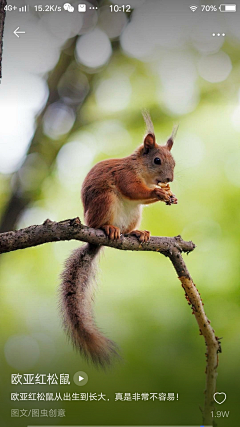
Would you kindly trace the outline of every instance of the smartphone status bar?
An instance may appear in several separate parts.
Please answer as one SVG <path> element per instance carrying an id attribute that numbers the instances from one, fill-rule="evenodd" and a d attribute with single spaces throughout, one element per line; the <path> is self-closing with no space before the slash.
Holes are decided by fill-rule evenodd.
<path id="1" fill-rule="evenodd" d="M 37 12 L 60 12 L 64 11 L 69 13 L 78 12 L 83 13 L 89 10 L 97 10 L 98 7 L 83 2 L 76 5 L 74 5 L 70 2 L 67 2 L 60 6 L 56 4 L 46 5 L 37 4 L 31 7 Z M 197 5 L 193 4 L 189 6 L 190 10 L 193 12 L 199 11 L 204 12 L 237 12 L 237 4 L 221 4 L 218 6 L 214 4 L 207 4 Z M 22 13 L 30 11 L 30 6 L 26 4 L 25 6 L 20 6 L 20 7 L 15 4 L 9 4 L 4 7 L 4 10 L 9 12 L 16 11 Z M 131 12 L 131 5 L 121 5 L 116 4 L 114 5 L 109 5 L 110 11 L 113 12 Z"/>

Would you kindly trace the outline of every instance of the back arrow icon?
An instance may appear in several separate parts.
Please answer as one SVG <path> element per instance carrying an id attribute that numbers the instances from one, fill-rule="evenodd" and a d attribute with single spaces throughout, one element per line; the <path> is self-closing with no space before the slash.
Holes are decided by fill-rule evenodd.
<path id="1" fill-rule="evenodd" d="M 18 38 L 20 37 L 19 34 L 25 34 L 25 31 L 17 31 L 21 28 L 20 27 L 16 27 L 18 28 L 13 32 Z"/>

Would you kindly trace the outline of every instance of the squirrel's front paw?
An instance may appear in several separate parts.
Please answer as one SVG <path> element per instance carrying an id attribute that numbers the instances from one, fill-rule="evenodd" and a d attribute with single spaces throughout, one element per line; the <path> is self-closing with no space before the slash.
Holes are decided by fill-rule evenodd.
<path id="1" fill-rule="evenodd" d="M 165 191 L 167 190 L 162 189 L 159 187 L 160 188 L 155 188 L 154 191 L 154 197 L 158 198 L 160 201 L 164 201 L 167 204 L 171 204 L 171 200 L 170 202 L 171 196 Z"/>
<path id="2" fill-rule="evenodd" d="M 110 225 L 105 225 L 101 227 L 102 229 L 106 234 L 109 238 L 110 240 L 119 239 L 120 237 L 121 231 L 120 233 L 120 228 Z"/>
<path id="3" fill-rule="evenodd" d="M 171 193 L 169 202 L 166 202 L 167 205 L 176 204 L 178 203 L 178 200 L 173 193 L 172 195 Z"/>

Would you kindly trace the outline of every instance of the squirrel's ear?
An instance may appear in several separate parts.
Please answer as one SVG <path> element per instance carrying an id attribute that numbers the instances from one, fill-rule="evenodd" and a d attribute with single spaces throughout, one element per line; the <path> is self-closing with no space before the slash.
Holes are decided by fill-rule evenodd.
<path id="1" fill-rule="evenodd" d="M 179 125 L 175 126 L 173 128 L 172 134 L 168 140 L 166 144 L 167 149 L 170 151 L 173 145 L 174 141 L 175 138 L 178 130 Z"/>
<path id="2" fill-rule="evenodd" d="M 148 153 L 150 149 L 154 148 L 156 145 L 155 135 L 151 133 L 150 133 L 148 134 L 147 134 L 144 140 L 144 154 L 147 154 Z"/>

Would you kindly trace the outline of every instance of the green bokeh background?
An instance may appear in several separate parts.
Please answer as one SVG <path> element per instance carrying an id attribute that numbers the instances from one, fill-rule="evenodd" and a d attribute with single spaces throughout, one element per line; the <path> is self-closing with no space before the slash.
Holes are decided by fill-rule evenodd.
<path id="1" fill-rule="evenodd" d="M 88 364 L 72 348 L 61 327 L 61 318 L 58 308 L 58 282 L 64 261 L 71 251 L 78 246 L 79 242 L 59 242 L 2 255 L 0 276 L 1 284 L 1 351 L 0 355 L 2 427 L 27 425 L 26 419 L 10 419 L 10 408 L 66 408 L 66 419 L 33 419 L 27 424 L 93 425 L 200 425 L 202 420 L 199 406 L 203 406 L 205 382 L 205 345 L 170 261 L 159 254 L 122 252 L 106 247 L 100 258 L 95 306 L 96 321 L 105 334 L 116 342 L 121 349 L 122 361 L 114 364 L 109 371 L 103 372 Z M 73 139 L 81 144 L 84 134 L 96 135 L 101 122 L 119 121 L 130 137 L 127 144 L 120 144 L 114 150 L 114 137 L 103 147 L 96 149 L 93 158 L 85 166 L 81 164 L 78 180 L 64 180 L 57 161 L 42 184 L 40 198 L 32 202 L 19 221 L 19 227 L 41 222 L 50 214 L 53 221 L 77 216 L 84 218 L 79 195 L 82 181 L 88 170 L 98 161 L 108 158 L 129 155 L 141 142 L 145 130 L 140 111 L 143 106 L 151 110 L 158 142 L 163 144 L 171 132 L 173 123 L 180 122 L 180 129 L 173 148 L 176 165 L 175 181 L 170 186 L 179 199 L 179 205 L 169 207 L 160 202 L 143 209 L 142 228 L 150 230 L 152 235 L 174 236 L 180 234 L 186 240 L 192 240 L 197 246 L 193 253 L 184 256 L 189 270 L 201 294 L 206 312 L 217 335 L 222 337 L 223 353 L 219 355 L 217 390 L 227 393 L 227 401 L 216 409 L 230 412 L 229 420 L 219 419 L 218 426 L 238 426 L 240 348 L 239 343 L 239 277 L 239 243 L 240 239 L 239 220 L 240 156 L 239 133 L 233 125 L 232 116 L 238 102 L 240 59 L 240 45 L 238 40 L 226 42 L 222 49 L 231 59 L 234 68 L 227 79 L 219 83 L 210 83 L 199 76 L 196 84 L 200 93 L 199 103 L 193 111 L 182 115 L 173 115 L 162 106 L 156 96 L 157 79 L 153 65 L 128 57 L 119 49 L 114 52 L 108 65 L 96 77 L 91 93 L 82 108 L 83 124 Z M 132 95 L 127 107 L 122 111 L 113 113 L 101 111 L 96 102 L 95 90 L 99 81 L 125 71 L 126 67 L 132 67 L 131 77 Z M 10 373 L 70 373 L 71 379 L 76 371 L 86 371 L 90 381 L 82 388 L 75 385 L 57 387 L 31 386 L 21 388 L 10 384 Z M 10 393 L 15 391 L 94 392 L 107 394 L 109 402 L 62 402 L 54 403 L 10 402 Z M 178 400 L 173 402 L 113 402 L 116 392 L 178 392 Z M 12 364 L 6 354 L 6 346 L 15 336 L 28 336 L 30 346 L 15 348 L 16 356 Z M 9 177 L 3 176 L 0 182 L 2 189 L 1 210 L 7 201 Z M 37 351 L 36 362 L 31 364 L 31 351 Z M 64 143 L 74 140 L 66 136 Z"/>

